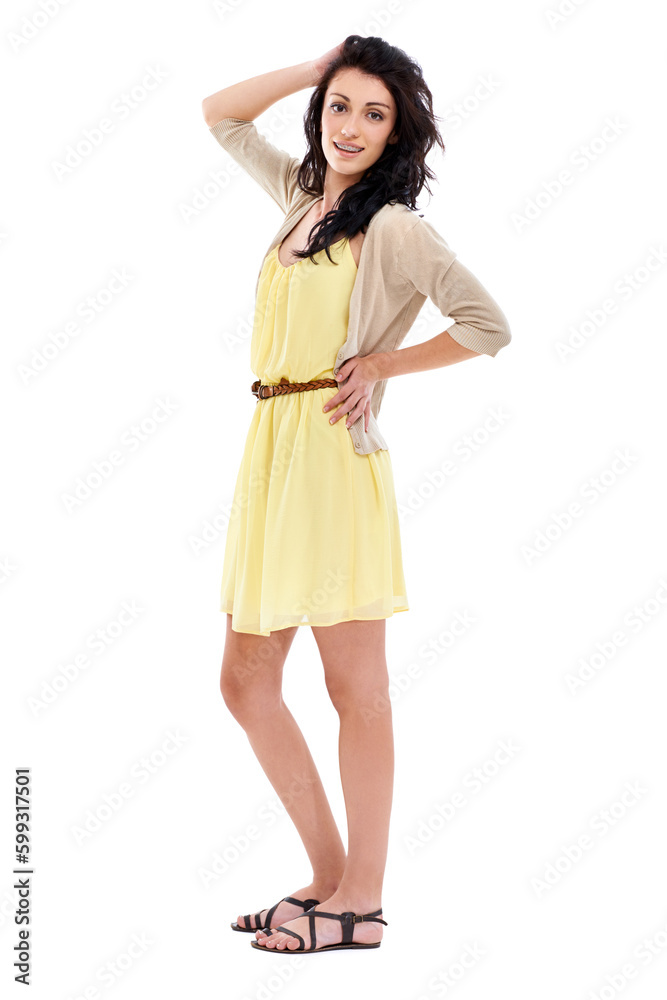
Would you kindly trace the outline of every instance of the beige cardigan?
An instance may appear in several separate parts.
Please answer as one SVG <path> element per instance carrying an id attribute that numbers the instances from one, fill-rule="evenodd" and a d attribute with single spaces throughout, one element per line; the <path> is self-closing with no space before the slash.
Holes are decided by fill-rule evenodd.
<path id="1" fill-rule="evenodd" d="M 338 352 L 334 373 L 351 357 L 396 350 L 404 340 L 428 296 L 445 316 L 456 320 L 446 331 L 458 343 L 474 351 L 493 356 L 512 339 L 508 323 L 498 305 L 471 272 L 461 263 L 442 237 L 428 221 L 402 204 L 386 204 L 371 217 L 362 245 L 358 269 L 350 300 L 347 339 Z M 261 185 L 285 213 L 285 219 L 265 252 L 265 256 L 285 238 L 318 197 L 304 192 L 298 187 L 296 179 L 301 160 L 276 147 L 259 132 L 254 122 L 229 117 L 209 128 L 214 137 L 242 168 Z M 363 412 L 349 428 L 357 454 L 368 454 L 388 446 L 378 427 L 377 420 L 387 380 L 375 383 L 371 399 L 371 412 L 368 431 L 364 427 L 365 418 Z"/>

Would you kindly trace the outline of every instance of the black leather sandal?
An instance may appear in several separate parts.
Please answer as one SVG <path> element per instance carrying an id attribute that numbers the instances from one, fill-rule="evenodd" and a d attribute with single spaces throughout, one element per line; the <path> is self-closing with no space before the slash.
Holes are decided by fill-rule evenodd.
<path id="1" fill-rule="evenodd" d="M 341 914 L 319 911 L 311 908 L 304 915 L 309 916 L 311 946 L 306 949 L 304 940 L 299 934 L 281 925 L 275 928 L 269 928 L 264 931 L 268 937 L 274 932 L 282 931 L 298 939 L 300 943 L 300 947 L 293 949 L 285 947 L 284 949 L 270 948 L 255 941 L 250 942 L 252 947 L 263 951 L 269 951 L 283 955 L 304 952 L 350 949 L 368 949 L 380 947 L 381 942 L 369 943 L 353 942 L 353 935 L 354 927 L 357 922 L 369 921 L 378 922 L 387 926 L 387 922 L 377 915 L 383 912 L 381 908 L 369 914 L 359 915 L 351 911 L 346 911 Z M 340 943 L 316 947 L 315 916 L 338 919 L 342 924 L 342 939 Z"/>
<path id="2" fill-rule="evenodd" d="M 314 906 L 319 904 L 320 900 L 308 899 L 304 902 L 288 895 L 271 907 L 268 911 L 264 923 L 260 923 L 261 911 L 255 915 L 257 926 L 253 927 L 247 926 L 250 920 L 251 916 L 250 914 L 244 916 L 244 921 L 246 926 L 239 926 L 237 921 L 232 922 L 231 926 L 233 930 L 243 932 L 253 932 L 257 930 L 271 930 L 270 925 L 270 921 L 275 911 L 281 902 L 285 901 L 295 905 L 302 906 L 306 911 Z"/>

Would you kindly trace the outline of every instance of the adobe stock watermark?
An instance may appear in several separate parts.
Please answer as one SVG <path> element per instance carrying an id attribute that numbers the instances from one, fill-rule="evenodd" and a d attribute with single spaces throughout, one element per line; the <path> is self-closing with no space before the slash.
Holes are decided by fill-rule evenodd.
<path id="1" fill-rule="evenodd" d="M 222 331 L 220 335 L 220 340 L 228 354 L 232 356 L 239 347 L 245 347 L 251 343 L 255 322 L 257 322 L 261 307 L 260 303 L 256 300 L 253 306 L 242 316 L 237 317 L 232 328 L 227 328 Z"/>
<path id="2" fill-rule="evenodd" d="M 413 687 L 415 682 L 424 676 L 424 664 L 414 660 L 408 664 L 406 668 L 397 674 L 390 674 L 387 693 L 375 695 L 371 705 L 359 704 L 359 712 L 368 725 L 391 708 L 397 701 Z M 456 612 L 447 625 L 436 637 L 421 645 L 418 651 L 418 657 L 426 662 L 430 669 L 441 662 L 452 649 L 478 620 L 468 610 Z"/>
<path id="3" fill-rule="evenodd" d="M 18 365 L 17 370 L 24 385 L 29 384 L 37 376 L 44 371 L 69 348 L 73 340 L 83 332 L 79 318 L 86 327 L 100 317 L 136 277 L 123 268 L 113 268 L 111 276 L 96 292 L 81 299 L 74 308 L 75 318 L 66 323 L 60 328 L 48 334 L 46 342 L 40 346 L 31 348 L 30 359 Z"/>
<path id="4" fill-rule="evenodd" d="M 118 445 L 105 456 L 94 461 L 91 469 L 77 477 L 71 489 L 62 493 L 60 498 L 66 511 L 70 514 L 79 509 L 126 463 L 128 458 L 136 453 L 150 441 L 158 430 L 171 416 L 179 408 L 179 404 L 173 402 L 168 398 L 163 399 L 158 397 L 148 414 L 121 432 Z"/>
<path id="5" fill-rule="evenodd" d="M 450 996 L 455 987 L 468 977 L 471 970 L 475 968 L 487 953 L 486 947 L 476 941 L 463 946 L 456 958 L 443 968 L 438 970 L 430 976 L 426 988 L 429 992 L 423 991 L 415 1000 L 432 1000 L 432 996 L 443 997 Z"/>
<path id="6" fill-rule="evenodd" d="M 285 472 L 296 456 L 305 454 L 307 450 L 305 444 L 295 438 L 293 444 L 282 443 L 274 452 L 271 465 L 268 469 L 254 470 L 248 477 L 248 491 L 238 489 L 231 503 L 219 506 L 216 511 L 204 519 L 197 532 L 188 535 L 188 543 L 193 554 L 198 556 L 219 540 L 227 530 L 231 522 L 240 517 L 241 513 L 268 491 L 272 481 Z M 255 405 L 262 406 L 268 401 L 258 401 Z"/>
<path id="7" fill-rule="evenodd" d="M 581 520 L 600 499 L 609 493 L 638 461 L 638 456 L 632 454 L 629 449 L 620 447 L 615 450 L 613 459 L 598 473 L 589 477 L 579 488 L 578 494 L 582 499 L 571 500 L 564 509 L 551 515 L 549 521 L 535 532 L 531 542 L 521 546 L 520 551 L 527 566 L 532 566 L 548 552 L 577 522 Z"/>
<path id="8" fill-rule="evenodd" d="M 280 241 L 271 247 L 258 262 L 258 269 L 255 281 L 255 291 L 253 304 L 244 314 L 235 318 L 230 315 L 229 324 L 220 333 L 221 344 L 231 357 L 238 348 L 247 346 L 252 339 L 253 333 L 256 327 L 260 335 L 267 317 L 273 324 L 274 299 L 270 296 L 263 300 L 256 294 L 259 288 L 259 277 L 266 258 L 271 254 L 276 258 L 281 269 L 283 265 L 280 259 L 279 253 Z M 310 258 L 302 258 L 299 262 L 302 266 L 294 268 L 293 263 L 288 263 L 290 295 L 296 295 L 298 284 L 308 280 L 313 268 L 319 265 L 311 263 Z M 341 260 L 345 254 L 344 244 L 328 248 L 332 261 Z"/>
<path id="9" fill-rule="evenodd" d="M 655 276 L 662 268 L 667 261 L 667 252 L 661 244 L 660 248 L 652 245 L 643 260 L 630 271 L 626 270 L 614 283 L 612 287 L 613 294 L 585 310 L 585 318 L 569 326 L 567 339 L 558 339 L 554 344 L 557 357 L 563 362 L 569 361 L 583 349 L 606 325 L 610 317 L 616 316 L 624 305 L 631 301 Z"/>
<path id="10" fill-rule="evenodd" d="M 589 820 L 585 831 L 572 842 L 561 845 L 559 854 L 545 865 L 540 875 L 532 877 L 529 883 L 537 897 L 541 898 L 562 881 L 565 876 L 569 873 L 635 808 L 638 802 L 643 800 L 648 793 L 642 782 L 635 780 L 624 783 L 623 789 L 607 807 L 597 810 Z"/>
<path id="11" fill-rule="evenodd" d="M 346 572 L 347 565 L 340 566 L 336 568 L 329 568 L 317 587 L 309 594 L 302 597 L 292 608 L 292 614 L 300 616 L 302 622 L 308 616 L 317 614 L 321 616 L 326 607 L 345 586 L 351 578 L 350 574 Z M 334 601 L 334 610 L 337 611 L 338 606 Z"/>
<path id="12" fill-rule="evenodd" d="M 187 201 L 181 201 L 176 208 L 182 221 L 187 224 L 198 218 L 225 192 L 229 189 L 233 178 L 248 173 L 229 154 L 226 163 L 218 169 L 208 171 L 206 180 L 197 185 Z M 260 124 L 253 123 L 259 134 L 276 146 L 276 141 L 299 116 L 283 108 L 275 108 L 268 122 Z M 234 335 L 230 335 L 230 343 L 234 343 Z M 214 140 L 216 134 L 210 133 Z"/>
<path id="13" fill-rule="evenodd" d="M 419 485 L 410 488 L 405 501 L 397 501 L 398 516 L 401 523 L 413 516 L 435 497 L 436 493 L 467 464 L 486 447 L 509 421 L 510 415 L 502 404 L 487 409 L 487 415 L 472 431 L 465 434 L 454 443 L 450 450 L 452 457 L 447 458 L 436 468 L 426 473 L 424 479 Z"/>
<path id="14" fill-rule="evenodd" d="M 261 332 L 267 314 L 271 317 L 274 306 L 274 300 L 270 295 L 263 302 L 256 294 L 258 287 L 258 279 L 266 257 L 271 252 L 277 251 L 277 247 L 270 250 L 260 262 L 259 258 L 258 277 L 255 283 L 255 292 L 253 304 L 245 313 L 234 318 L 230 316 L 230 325 L 224 328 L 220 334 L 220 341 L 225 350 L 230 357 L 241 347 L 245 347 L 251 343 L 255 326 Z M 297 284 L 306 277 L 303 267 L 294 269 L 290 268 L 290 294 L 296 293 Z M 331 257 L 335 259 L 336 251 L 335 247 Z"/>
<path id="15" fill-rule="evenodd" d="M 408 8 L 415 4 L 419 0 L 389 0 L 381 6 L 375 6 L 370 9 L 364 9 L 364 17 L 368 19 L 361 23 L 357 23 L 349 29 L 349 34 L 357 34 L 363 37 L 372 35 L 377 36 L 383 35 L 392 21 L 406 13 Z"/>
<path id="16" fill-rule="evenodd" d="M 489 74 L 478 77 L 474 88 L 463 97 L 446 109 L 443 116 L 444 124 L 448 130 L 457 131 L 475 115 L 479 110 L 500 88 L 501 84 Z"/>
<path id="17" fill-rule="evenodd" d="M 636 981 L 643 971 L 653 963 L 655 959 L 664 955 L 667 950 L 667 922 L 663 921 L 660 925 L 642 938 L 634 947 L 629 958 L 614 972 L 605 974 L 603 986 L 599 985 L 589 991 L 585 1000 L 614 1000 L 624 992 L 630 983 Z"/>
<path id="18" fill-rule="evenodd" d="M 88 159 L 98 149 L 102 146 L 108 137 L 116 131 L 119 124 L 127 120 L 167 78 L 167 74 L 158 67 L 147 67 L 140 81 L 116 97 L 111 103 L 108 116 L 103 117 L 94 125 L 84 128 L 80 137 L 72 143 L 68 144 L 62 159 L 51 160 L 51 167 L 55 177 L 60 181 L 69 176 Z"/>
<path id="19" fill-rule="evenodd" d="M 63 6 L 68 5 L 69 0 L 40 0 L 31 14 L 27 14 L 22 17 L 20 24 L 17 28 L 7 33 L 7 40 L 14 53 L 21 51 L 47 27 L 60 12 Z"/>
<path id="20" fill-rule="evenodd" d="M 431 299 L 427 298 L 406 336 L 401 342 L 401 348 L 403 348 L 417 344 L 442 332 L 442 326 L 443 314 Z"/>
<path id="21" fill-rule="evenodd" d="M 554 7 L 550 8 L 545 11 L 545 16 L 549 25 L 552 29 L 560 26 L 566 21 L 579 9 L 588 1 L 586 0 L 562 0 Z"/>
<path id="22" fill-rule="evenodd" d="M 238 681 L 244 681 L 250 678 L 259 670 L 268 666 L 272 672 L 275 668 L 275 637 L 256 632 L 251 649 L 245 649 L 238 659 L 228 664 L 225 669 Z M 232 614 L 231 610 L 227 613 Z"/>
<path id="23" fill-rule="evenodd" d="M 564 676 L 565 685 L 571 695 L 576 695 L 605 669 L 634 636 L 638 635 L 664 611 L 667 604 L 667 580 L 664 576 L 659 579 L 657 589 L 641 603 L 636 603 L 625 612 L 621 620 L 622 627 L 618 627 L 608 636 L 597 640 L 594 645 L 594 650 L 578 658 L 576 669 L 568 671 Z"/>
<path id="24" fill-rule="evenodd" d="M 38 691 L 27 698 L 27 706 L 34 717 L 38 717 L 49 707 L 61 698 L 93 663 L 89 650 L 97 658 L 110 650 L 127 632 L 145 611 L 135 600 L 126 600 L 121 602 L 119 611 L 109 620 L 86 635 L 83 641 L 84 649 L 57 666 L 55 673 L 40 683 Z"/>
<path id="25" fill-rule="evenodd" d="M 466 805 L 495 779 L 517 755 L 522 750 L 513 739 L 499 741 L 495 751 L 478 766 L 472 768 L 464 774 L 460 782 L 460 787 L 447 798 L 434 804 L 434 808 L 430 815 L 424 819 L 420 819 L 414 831 L 404 836 L 404 843 L 408 854 L 412 857 L 434 839 L 436 835 L 449 825 Z"/>
<path id="26" fill-rule="evenodd" d="M 270 964 L 273 970 L 273 974 L 262 980 L 257 979 L 252 993 L 248 990 L 243 993 L 240 1000 L 269 1000 L 284 989 L 285 985 L 292 981 L 296 972 L 303 968 L 304 959 L 303 955 L 292 954 L 287 950 L 281 952 L 282 958 L 276 966 L 276 959 L 271 960 Z"/>
<path id="27" fill-rule="evenodd" d="M 273 797 L 261 806 L 254 822 L 247 824 L 241 832 L 229 836 L 222 849 L 214 851 L 209 862 L 197 868 L 197 876 L 202 887 L 208 890 L 213 884 L 217 882 L 240 860 L 247 855 L 252 848 L 277 821 L 287 815 L 287 810 L 293 801 L 312 788 L 317 779 L 306 774 L 301 774 L 296 776 L 282 794 L 280 799 Z"/>
<path id="28" fill-rule="evenodd" d="M 168 730 L 160 745 L 141 757 L 131 765 L 127 779 L 122 781 L 111 791 L 104 792 L 100 800 L 94 807 L 87 809 L 80 822 L 69 827 L 69 831 L 78 847 L 87 842 L 116 816 L 122 810 L 129 800 L 134 798 L 137 792 L 153 779 L 178 752 L 190 741 L 190 737 L 182 734 L 179 730 L 174 731 Z"/>
<path id="29" fill-rule="evenodd" d="M 14 926 L 17 906 L 17 895 L 15 885 L 10 889 L 6 889 L 0 898 L 0 932 L 4 929 L 5 925 L 10 925 Z"/>
<path id="30" fill-rule="evenodd" d="M 247 0 L 213 0 L 211 7 L 213 11 L 217 14 L 220 19 L 231 13 L 235 12 L 247 3 Z"/>
<path id="31" fill-rule="evenodd" d="M 0 558 L 0 586 L 4 585 L 9 580 L 16 575 L 18 567 L 11 561 L 11 557 L 5 556 Z"/>
<path id="32" fill-rule="evenodd" d="M 124 949 L 112 958 L 97 966 L 94 975 L 94 981 L 86 986 L 77 988 L 75 992 L 69 993 L 66 1000 L 100 1000 L 106 990 L 114 986 L 129 973 L 155 942 L 149 936 L 146 931 L 138 933 L 132 933 L 129 942 Z"/>
<path id="33" fill-rule="evenodd" d="M 554 177 L 543 181 L 538 192 L 526 200 L 523 210 L 511 213 L 510 218 L 516 233 L 520 235 L 531 226 L 585 173 L 606 153 L 629 127 L 627 123 L 621 121 L 618 116 L 612 117 L 606 116 L 604 125 L 598 134 L 575 148 L 570 154 L 567 161 L 569 165 L 560 169 Z"/>

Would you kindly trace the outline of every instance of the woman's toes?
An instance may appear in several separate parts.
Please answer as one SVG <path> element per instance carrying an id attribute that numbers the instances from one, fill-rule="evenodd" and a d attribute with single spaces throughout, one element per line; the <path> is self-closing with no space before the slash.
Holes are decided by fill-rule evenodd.
<path id="1" fill-rule="evenodd" d="M 275 933 L 270 936 L 265 936 L 259 939 L 260 944 L 272 950 L 284 950 L 284 941 L 285 935 L 281 934 L 275 934 Z"/>

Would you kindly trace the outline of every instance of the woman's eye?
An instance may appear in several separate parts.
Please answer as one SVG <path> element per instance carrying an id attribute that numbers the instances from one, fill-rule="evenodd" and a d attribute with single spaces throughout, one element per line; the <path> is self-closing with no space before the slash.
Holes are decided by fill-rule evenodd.
<path id="1" fill-rule="evenodd" d="M 368 113 L 378 116 L 372 120 L 376 121 L 378 120 L 382 121 L 383 117 L 380 112 L 373 111 Z M 329 106 L 333 109 L 340 108 L 344 107 L 344 105 L 338 102 L 333 103 Z"/>

